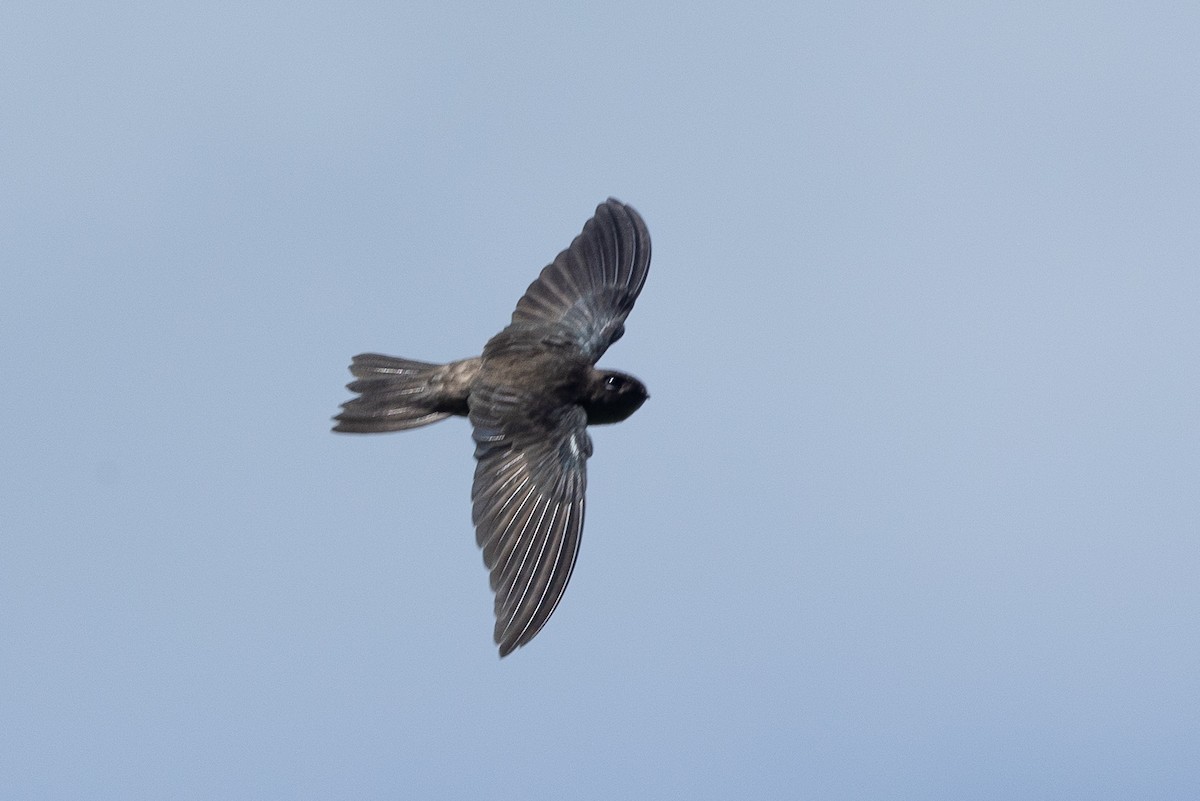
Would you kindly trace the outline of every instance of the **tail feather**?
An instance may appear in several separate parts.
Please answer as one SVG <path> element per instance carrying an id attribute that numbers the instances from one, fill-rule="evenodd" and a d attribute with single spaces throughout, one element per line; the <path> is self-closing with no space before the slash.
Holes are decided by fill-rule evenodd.
<path id="1" fill-rule="evenodd" d="M 430 373 L 443 366 L 438 364 L 403 358 L 371 353 L 354 356 L 349 370 L 355 377 L 362 378 L 382 377 L 420 373 Z"/>
<path id="2" fill-rule="evenodd" d="M 376 354 L 364 354 L 354 357 L 349 371 L 357 378 L 346 387 L 360 396 L 342 404 L 343 411 L 335 417 L 334 431 L 350 433 L 376 433 L 406 430 L 437 422 L 450 416 L 451 412 L 440 410 L 444 400 L 434 381 L 444 365 Z"/>

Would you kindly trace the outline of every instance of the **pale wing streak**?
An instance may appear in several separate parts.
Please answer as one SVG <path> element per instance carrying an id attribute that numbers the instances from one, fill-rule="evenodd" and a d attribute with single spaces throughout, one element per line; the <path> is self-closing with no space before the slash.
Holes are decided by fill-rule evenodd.
<path id="1" fill-rule="evenodd" d="M 606 286 L 617 286 L 620 276 L 620 267 L 617 262 L 620 252 L 619 224 L 608 226 L 610 235 L 607 242 L 612 250 L 605 250 L 602 241 L 601 250 L 603 255 L 602 262 L 602 268 L 604 273 Z M 612 269 L 612 275 L 609 274 L 610 265 Z"/>
<path id="2" fill-rule="evenodd" d="M 475 497 L 476 507 L 475 521 L 479 522 L 500 516 L 515 496 L 529 481 L 529 475 L 518 463 L 521 459 L 518 453 L 495 472 L 498 478 L 511 469 L 511 474 L 504 479 L 488 486 Z M 510 484 L 519 477 L 520 481 L 507 498 L 501 501 L 503 494 Z M 485 529 L 493 535 L 487 539 L 477 538 L 480 545 L 495 538 L 495 526 Z"/>
<path id="3" fill-rule="evenodd" d="M 568 286 L 561 286 L 554 280 L 546 282 L 546 288 L 549 294 L 562 303 L 565 307 L 570 308 L 574 303 L 579 294 L 577 288 L 570 285 L 569 281 L 567 281 Z M 554 276 L 555 279 L 566 278 L 565 274 L 561 272 Z"/>
<path id="4" fill-rule="evenodd" d="M 542 588 L 538 602 L 528 616 L 528 621 L 516 637 L 516 641 L 523 641 L 530 628 L 539 617 L 538 613 L 547 601 L 556 606 L 561 595 L 561 591 L 556 599 L 548 597 L 554 585 L 554 577 L 558 574 L 560 561 L 569 536 L 572 506 L 568 504 L 565 509 L 562 526 L 558 538 L 558 546 L 554 558 L 553 564 L 545 586 Z M 538 626 L 539 630 L 549 616 L 549 612 Z"/>
<path id="5" fill-rule="evenodd" d="M 492 569 L 493 583 L 503 575 L 510 560 L 517 544 L 517 538 L 508 536 L 513 525 L 530 499 L 535 496 L 536 488 L 531 485 L 519 505 L 513 508 L 511 512 L 506 514 L 503 525 L 497 525 L 498 537 L 500 548 Z M 502 559 L 505 569 L 498 569 Z M 496 523 L 500 523 L 501 519 L 497 518 Z"/>
<path id="6" fill-rule="evenodd" d="M 526 540 L 526 533 L 530 534 L 526 547 L 520 561 L 510 573 L 509 567 L 512 563 L 511 556 L 504 566 L 504 575 L 507 586 L 504 599 L 504 606 L 508 608 L 508 602 L 517 586 L 519 578 L 533 548 L 539 539 L 538 534 L 541 529 L 541 523 L 550 509 L 551 499 L 539 495 L 529 515 L 516 538 L 517 542 Z M 531 532 L 530 527 L 536 515 L 538 519 Z M 538 509 L 539 505 L 542 510 L 538 517 Z"/>
<path id="7" fill-rule="evenodd" d="M 569 499 L 564 503 L 555 502 L 555 516 L 543 530 L 541 537 L 546 545 L 555 538 L 555 553 L 548 573 L 543 570 L 535 571 L 542 578 L 532 607 L 521 616 L 527 621 L 516 637 L 516 642 L 525 642 L 527 631 L 531 639 L 549 618 L 561 597 L 569 580 L 578 551 L 578 536 L 571 537 L 571 514 L 575 501 L 570 500 L 578 478 L 570 473 L 559 474 L 553 490 L 553 497 Z M 565 575 L 559 576 L 562 554 L 569 541 L 573 544 L 572 566 Z M 516 608 L 523 612 L 526 601 L 524 593 Z M 539 568 L 545 568 L 544 549 L 537 562 Z M 527 580 L 527 590 L 532 589 L 533 579 Z M 563 512 L 561 524 L 557 525 L 559 512 Z M 562 582 L 556 582 L 556 577 L 560 577 Z M 545 614 L 540 614 L 545 607 Z M 504 631 L 511 627 L 511 622 Z M 577 502 L 582 503 L 582 497 Z"/>
<path id="8" fill-rule="evenodd" d="M 514 557 L 521 548 L 525 533 L 532 518 L 537 514 L 539 506 L 543 504 L 544 499 L 541 495 L 536 493 L 536 489 L 531 488 L 530 497 L 536 496 L 527 513 L 515 515 L 506 525 L 502 539 L 502 552 L 507 552 L 503 561 L 496 573 L 499 577 L 501 582 L 507 589 L 505 600 L 511 592 L 511 586 L 515 575 L 519 572 L 519 568 L 524 562 L 532 545 L 532 539 L 524 547 L 524 552 L 514 566 Z M 510 531 L 518 519 L 522 520 L 520 531 L 510 537 Z"/>
<path id="9" fill-rule="evenodd" d="M 537 558 L 533 563 L 534 569 L 533 574 L 522 581 L 521 594 L 516 603 L 511 606 L 506 625 L 502 634 L 503 640 L 516 620 L 535 581 L 537 574 L 536 568 L 541 565 L 548 544 L 550 540 L 549 533 L 554 529 L 554 523 L 559 511 L 558 504 L 553 504 L 554 509 L 548 525 L 543 529 L 543 524 L 550 509 L 551 504 L 548 498 L 546 508 L 535 529 L 534 541 L 541 540 Z M 523 628 L 527 628 L 528 623 Z"/>
<path id="10" fill-rule="evenodd" d="M 530 511 L 529 516 L 516 539 L 527 540 L 522 557 L 511 572 L 508 568 L 511 563 L 505 565 L 505 572 L 501 585 L 504 591 L 502 598 L 498 591 L 495 604 L 498 615 L 497 630 L 500 634 L 499 639 L 503 641 L 503 632 L 508 630 L 520 606 L 511 602 L 514 591 L 518 589 L 517 584 L 528 584 L 528 579 L 522 580 L 522 570 L 539 538 L 537 534 L 541 522 L 549 508 L 549 500 L 540 497 Z M 527 539 L 525 534 L 536 516 L 539 521 Z M 503 627 L 499 618 L 502 611 L 504 621 Z M 543 508 L 538 516 L 538 506 Z"/>
<path id="11" fill-rule="evenodd" d="M 492 525 L 485 527 L 489 535 L 485 540 L 477 536 L 478 544 L 485 549 L 485 559 L 489 556 L 489 552 L 507 527 L 511 520 L 520 510 L 520 506 L 510 512 L 506 510 L 519 493 L 529 484 L 529 476 L 524 476 L 521 481 L 504 502 L 497 508 L 488 510 L 486 515 L 481 516 L 480 521 L 492 521 Z M 534 490 L 532 485 L 521 505 L 526 502 Z M 508 521 L 504 527 L 499 526 L 500 521 Z M 490 566 L 492 562 L 490 558 L 488 560 Z"/>

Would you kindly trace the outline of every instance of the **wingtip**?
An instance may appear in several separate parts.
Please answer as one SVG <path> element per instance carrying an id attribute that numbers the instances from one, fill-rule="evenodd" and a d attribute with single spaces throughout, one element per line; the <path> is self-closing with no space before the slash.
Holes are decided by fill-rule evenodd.
<path id="1" fill-rule="evenodd" d="M 628 212 L 640 219 L 640 215 L 634 207 L 614 196 L 609 196 L 606 200 L 597 207 L 597 210 L 607 207 L 614 207 Z"/>

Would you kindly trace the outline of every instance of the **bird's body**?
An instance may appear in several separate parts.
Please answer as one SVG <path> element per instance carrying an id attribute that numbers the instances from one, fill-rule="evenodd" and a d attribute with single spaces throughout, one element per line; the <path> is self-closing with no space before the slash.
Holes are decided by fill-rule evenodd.
<path id="1" fill-rule="evenodd" d="M 496 639 L 502 657 L 535 637 L 561 598 L 576 560 L 583 521 L 587 458 L 593 453 L 586 426 L 626 420 L 649 397 L 643 384 L 633 377 L 593 366 L 607 348 L 623 334 L 624 322 L 646 278 L 650 259 L 649 233 L 635 210 L 612 199 L 600 205 L 575 241 L 546 268 L 519 301 L 511 324 L 491 339 L 480 356 L 441 365 L 375 354 L 356 355 L 350 369 L 356 380 L 347 387 L 361 396 L 344 403 L 335 432 L 376 433 L 420 427 L 454 415 L 468 416 L 474 428 L 477 464 L 473 492 L 473 518 L 496 598 Z"/>

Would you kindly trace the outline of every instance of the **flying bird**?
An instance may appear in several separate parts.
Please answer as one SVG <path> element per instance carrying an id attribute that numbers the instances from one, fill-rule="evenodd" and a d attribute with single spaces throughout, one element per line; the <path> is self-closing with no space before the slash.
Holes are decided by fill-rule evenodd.
<path id="1" fill-rule="evenodd" d="M 487 342 L 481 355 L 442 365 L 371 353 L 355 356 L 349 369 L 356 380 L 346 386 L 359 395 L 343 404 L 334 432 L 375 433 L 414 429 L 455 415 L 467 417 L 473 427 L 476 464 L 472 493 L 472 518 L 495 598 L 495 639 L 501 658 L 531 641 L 546 623 L 562 597 L 578 556 L 585 509 L 586 462 L 594 450 L 586 426 L 619 422 L 633 414 L 650 397 L 642 382 L 626 373 L 595 368 L 596 361 L 624 334 L 624 324 L 646 280 L 651 254 L 649 231 L 634 208 L 611 198 L 601 204 L 571 245 L 546 266 L 518 301 L 510 324 Z"/>

